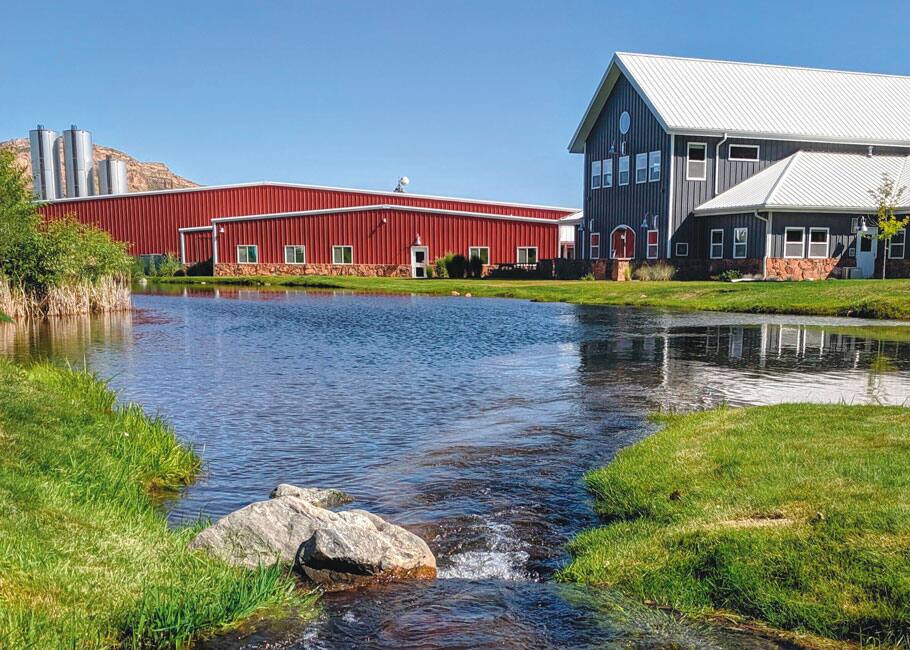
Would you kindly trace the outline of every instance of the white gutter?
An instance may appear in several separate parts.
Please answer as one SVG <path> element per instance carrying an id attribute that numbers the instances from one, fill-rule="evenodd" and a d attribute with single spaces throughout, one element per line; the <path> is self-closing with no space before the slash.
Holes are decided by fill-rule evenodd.
<path id="1" fill-rule="evenodd" d="M 717 143 L 715 151 L 714 168 L 714 190 L 713 195 L 715 198 L 718 194 L 718 186 L 720 153 L 720 148 L 728 139 L 728 134 L 725 132 L 722 139 Z"/>
<path id="2" fill-rule="evenodd" d="M 669 179 L 667 223 L 667 232 L 666 255 L 668 261 L 671 257 L 672 251 L 673 218 L 674 220 L 673 207 L 674 192 L 675 148 L 675 141 L 676 135 L 669 135 L 671 141 L 670 152 Z"/>
<path id="3" fill-rule="evenodd" d="M 755 218 L 765 223 L 765 244 L 764 253 L 762 261 L 762 279 L 767 279 L 767 261 L 769 256 L 771 240 L 770 222 L 770 218 L 774 214 L 769 212 L 769 218 L 762 217 L 756 209 L 753 214 Z"/>

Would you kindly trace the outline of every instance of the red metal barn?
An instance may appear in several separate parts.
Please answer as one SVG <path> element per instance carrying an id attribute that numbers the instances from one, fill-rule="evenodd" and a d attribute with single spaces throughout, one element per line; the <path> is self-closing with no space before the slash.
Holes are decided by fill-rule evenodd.
<path id="1" fill-rule="evenodd" d="M 42 204 L 42 214 L 51 219 L 69 215 L 107 230 L 114 238 L 128 243 L 130 252 L 138 256 L 174 253 L 187 265 L 213 260 L 216 274 L 303 274 L 422 275 L 424 266 L 448 252 L 465 255 L 478 254 L 490 265 L 534 262 L 559 256 L 559 220 L 576 213 L 574 209 L 397 193 L 273 183 L 257 183 L 57 200 Z"/>

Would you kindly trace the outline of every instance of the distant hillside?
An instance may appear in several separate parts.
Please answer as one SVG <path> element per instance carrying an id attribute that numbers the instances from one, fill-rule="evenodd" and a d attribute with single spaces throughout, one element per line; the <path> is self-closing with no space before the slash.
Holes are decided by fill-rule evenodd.
<path id="1" fill-rule="evenodd" d="M 96 162 L 102 160 L 107 156 L 127 161 L 129 191 L 134 192 L 181 188 L 199 187 L 198 184 L 175 174 L 163 163 L 157 162 L 142 162 L 123 152 L 109 147 L 94 144 L 94 158 Z M 25 167 L 28 178 L 29 186 L 31 186 L 31 163 L 29 142 L 27 138 L 20 138 L 0 143 L 0 148 L 10 149 L 14 152 L 18 164 Z M 61 172 L 61 181 L 65 193 L 65 182 Z"/>

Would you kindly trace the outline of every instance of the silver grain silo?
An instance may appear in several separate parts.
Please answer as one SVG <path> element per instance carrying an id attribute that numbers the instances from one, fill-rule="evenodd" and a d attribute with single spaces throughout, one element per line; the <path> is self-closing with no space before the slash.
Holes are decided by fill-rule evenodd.
<path id="1" fill-rule="evenodd" d="M 57 133 L 39 124 L 36 129 L 29 131 L 32 168 L 33 188 L 35 196 L 41 200 L 50 200 L 61 198 L 59 155 L 59 143 Z"/>
<path id="2" fill-rule="evenodd" d="M 104 160 L 100 161 L 98 167 L 100 194 L 123 194 L 128 192 L 127 175 L 127 165 L 126 161 L 112 158 L 111 156 L 107 156 Z"/>
<path id="3" fill-rule="evenodd" d="M 63 132 L 67 198 L 90 196 L 95 194 L 93 147 L 90 132 L 79 129 L 74 125 L 69 129 Z"/>

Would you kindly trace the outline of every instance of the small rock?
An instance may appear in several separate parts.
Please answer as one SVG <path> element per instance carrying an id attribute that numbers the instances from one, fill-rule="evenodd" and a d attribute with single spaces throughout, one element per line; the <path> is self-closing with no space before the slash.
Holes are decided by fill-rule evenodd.
<path id="1" fill-rule="evenodd" d="M 454 290 L 452 290 L 451 293 L 452 296 L 460 296 L 460 294 L 458 291 Z"/>
<path id="2" fill-rule="evenodd" d="M 675 490 L 669 494 L 669 500 L 674 501 L 679 501 L 681 498 L 681 494 L 679 490 Z"/>
<path id="3" fill-rule="evenodd" d="M 473 296 L 472 295 L 471 293 L 464 293 L 465 297 L 469 298 Z"/>
<path id="4" fill-rule="evenodd" d="M 298 497 L 316 506 L 323 508 L 333 508 L 353 502 L 353 497 L 343 491 L 332 489 L 308 488 L 304 488 L 288 484 L 279 484 L 270 494 L 271 499 L 288 496 Z"/>

